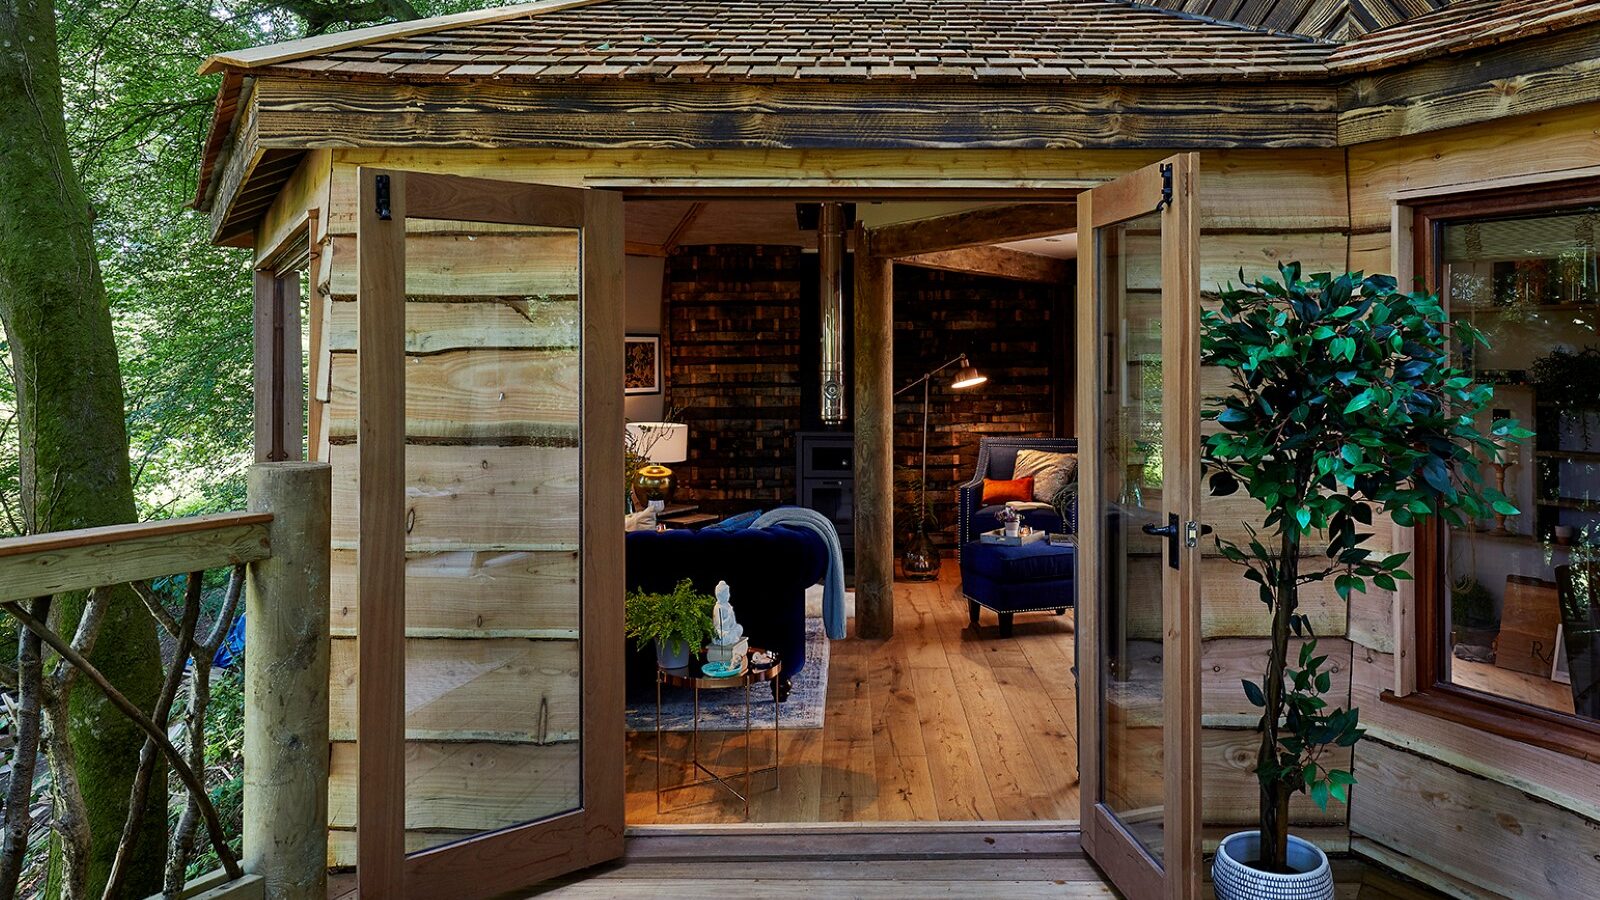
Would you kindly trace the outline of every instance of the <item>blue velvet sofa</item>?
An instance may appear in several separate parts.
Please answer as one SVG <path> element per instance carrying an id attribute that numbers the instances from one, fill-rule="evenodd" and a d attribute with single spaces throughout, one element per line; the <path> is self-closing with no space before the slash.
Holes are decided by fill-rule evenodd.
<path id="1" fill-rule="evenodd" d="M 668 592 L 683 578 L 691 579 L 697 590 L 711 594 L 720 580 L 729 583 L 731 604 L 751 644 L 780 653 L 784 674 L 772 687 L 781 700 L 788 694 L 788 681 L 806 665 L 805 596 L 807 589 L 821 581 L 829 563 L 824 539 L 809 530 L 779 525 L 761 529 L 721 530 L 713 527 L 698 531 L 682 530 L 633 532 L 626 535 L 626 589 Z M 627 674 L 631 688 L 651 683 L 654 673 L 654 650 L 638 651 L 630 640 L 627 657 Z"/>

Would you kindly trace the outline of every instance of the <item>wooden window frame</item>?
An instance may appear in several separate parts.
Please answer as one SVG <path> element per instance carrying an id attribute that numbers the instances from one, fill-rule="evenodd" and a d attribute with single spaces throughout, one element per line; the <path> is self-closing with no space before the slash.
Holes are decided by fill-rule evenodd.
<path id="1" fill-rule="evenodd" d="M 1381 700 L 1479 729 L 1484 732 L 1594 762 L 1600 762 L 1600 723 L 1452 683 L 1447 678 L 1444 616 L 1448 582 L 1443 544 L 1444 521 L 1436 518 L 1414 528 L 1415 640 L 1416 691 L 1402 697 L 1386 690 Z M 1533 186 L 1504 187 L 1428 200 L 1406 201 L 1412 219 L 1413 271 L 1428 291 L 1441 292 L 1442 261 L 1436 257 L 1444 225 L 1461 220 L 1559 210 L 1573 207 L 1600 204 L 1600 176 Z M 1403 634 L 1396 636 L 1404 643 L 1409 637 Z"/>

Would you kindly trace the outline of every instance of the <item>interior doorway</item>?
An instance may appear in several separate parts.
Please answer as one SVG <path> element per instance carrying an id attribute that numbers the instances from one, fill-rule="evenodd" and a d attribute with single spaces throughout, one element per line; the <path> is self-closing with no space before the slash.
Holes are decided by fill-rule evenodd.
<path id="1" fill-rule="evenodd" d="M 964 589 L 959 549 L 964 539 L 1002 526 L 985 504 L 963 508 L 959 488 L 984 483 L 978 460 L 984 441 L 1071 441 L 1076 431 L 1076 218 L 1071 199 L 1019 204 L 1017 199 L 842 196 L 635 198 L 626 203 L 628 339 L 658 356 L 647 369 L 659 381 L 626 400 L 630 423 L 673 421 L 687 430 L 687 451 L 672 461 L 673 493 L 663 503 L 665 525 L 696 528 L 751 512 L 807 503 L 807 476 L 826 486 L 852 476 L 847 447 L 858 427 L 852 407 L 844 423 L 821 422 L 828 239 L 818 207 L 832 202 L 847 208 L 841 264 L 846 348 L 858 340 L 852 287 L 864 227 L 913 241 L 917 232 L 949 232 L 937 246 L 909 244 L 894 268 L 893 354 L 887 377 L 901 395 L 894 404 L 894 558 L 902 555 L 920 497 L 926 408 L 929 533 L 942 558 L 935 578 L 894 581 L 893 636 L 881 641 L 858 638 L 858 610 L 847 604 L 848 638 L 826 637 L 823 589 L 788 584 L 805 578 L 776 562 L 763 565 L 773 603 L 804 605 L 804 665 L 779 710 L 758 685 L 746 734 L 742 691 L 701 693 L 701 731 L 693 731 L 693 693 L 667 691 L 659 745 L 652 671 L 630 673 L 626 777 L 630 826 L 908 822 L 934 823 L 1077 822 L 1079 807 L 1073 599 L 1069 591 L 1047 608 L 1006 615 L 973 607 Z M 712 583 L 731 557 L 748 559 L 736 536 L 696 530 L 696 537 L 629 536 L 629 587 L 664 584 L 681 576 Z M 813 442 L 836 453 L 842 439 L 845 465 L 812 473 Z M 963 391 L 951 385 L 963 359 L 989 381 Z M 631 648 L 636 669 L 653 670 L 652 653 Z M 695 759 L 731 783 L 732 791 L 690 763 Z M 846 385 L 861 376 L 847 351 Z M 862 540 L 859 523 L 847 523 L 840 534 Z M 744 791 L 745 750 L 756 773 Z M 735 547 L 721 556 L 694 544 Z M 762 771 L 771 764 L 777 736 L 778 772 Z"/>

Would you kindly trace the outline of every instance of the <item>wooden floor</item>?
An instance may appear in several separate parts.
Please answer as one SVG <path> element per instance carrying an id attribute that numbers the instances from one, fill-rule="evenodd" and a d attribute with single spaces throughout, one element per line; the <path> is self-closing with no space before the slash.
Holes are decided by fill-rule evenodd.
<path id="1" fill-rule="evenodd" d="M 1001 639 L 994 615 L 986 612 L 980 629 L 971 629 L 954 561 L 946 561 L 939 583 L 897 583 L 895 636 L 887 641 L 833 641 L 824 726 L 820 729 L 783 731 L 781 784 L 773 790 L 770 778 L 757 777 L 749 821 L 757 823 L 1026 821 L 1041 822 L 1076 821 L 1078 808 L 1075 681 L 1073 675 L 1073 615 L 1019 614 L 1012 637 Z M 627 812 L 629 824 L 699 824 L 744 822 L 743 805 L 714 787 L 673 793 L 664 813 L 656 813 L 654 733 L 630 734 L 627 751 Z M 701 753 L 722 767 L 743 769 L 743 734 L 702 735 Z M 668 735 L 663 758 L 679 764 L 687 757 L 687 734 Z M 755 735 L 756 764 L 770 752 L 770 730 Z M 666 768 L 663 780 L 675 784 L 682 772 Z"/>

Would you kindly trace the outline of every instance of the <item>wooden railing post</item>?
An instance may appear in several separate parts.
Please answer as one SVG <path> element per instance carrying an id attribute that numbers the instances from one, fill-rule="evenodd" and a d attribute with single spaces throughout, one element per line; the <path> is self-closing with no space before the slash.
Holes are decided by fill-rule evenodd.
<path id="1" fill-rule="evenodd" d="M 327 794 L 329 771 L 330 538 L 331 467 L 326 463 L 281 462 L 255 464 L 248 474 L 249 510 L 271 513 L 271 557 L 252 564 L 247 581 L 245 681 L 244 826 L 245 871 L 264 877 L 266 900 L 324 900 L 327 893 Z"/>

